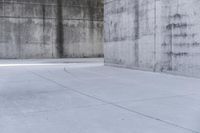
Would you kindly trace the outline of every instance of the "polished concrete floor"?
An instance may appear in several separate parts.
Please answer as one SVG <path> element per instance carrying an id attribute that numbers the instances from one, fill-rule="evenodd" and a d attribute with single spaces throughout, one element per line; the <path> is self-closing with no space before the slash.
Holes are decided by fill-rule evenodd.
<path id="1" fill-rule="evenodd" d="M 191 78 L 155 73 L 138 71 L 104 66 L 101 59 L 91 59 L 84 60 L 80 59 L 76 60 L 72 59 L 64 59 L 60 60 L 4 60 L 0 61 L 0 133 L 200 133 L 200 79 Z"/>

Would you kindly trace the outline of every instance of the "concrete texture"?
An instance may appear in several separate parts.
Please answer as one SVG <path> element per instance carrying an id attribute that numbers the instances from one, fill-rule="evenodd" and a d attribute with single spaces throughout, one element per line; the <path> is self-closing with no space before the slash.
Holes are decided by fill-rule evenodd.
<path id="1" fill-rule="evenodd" d="M 70 57 L 96 57 L 103 56 L 103 36 L 102 32 L 103 30 L 103 0 L 27 0 L 0 0 L 0 58 L 4 59 L 13 58 L 47 58 Z"/>
<path id="2" fill-rule="evenodd" d="M 104 38 L 105 46 L 105 61 L 107 65 L 119 66 L 137 69 L 154 71 L 161 72 L 165 72 L 190 76 L 200 77 L 200 36 L 199 15 L 200 9 L 198 0 L 125 0 L 105 0 L 105 11 L 104 15 L 105 21 L 105 40 Z"/>
<path id="3" fill-rule="evenodd" d="M 200 80 L 196 79 L 169 75 L 115 68 L 103 66 L 103 62 L 99 61 L 95 62 L 95 59 L 80 60 L 75 63 L 66 63 L 73 60 L 63 59 L 61 60 L 35 60 L 30 62 L 30 60 L 21 60 L 13 62 L 9 60 L 0 61 L 0 125 L 1 133 L 74 133 L 200 133 L 200 128 L 199 124 L 200 120 L 200 93 L 199 89 L 200 85 Z"/>

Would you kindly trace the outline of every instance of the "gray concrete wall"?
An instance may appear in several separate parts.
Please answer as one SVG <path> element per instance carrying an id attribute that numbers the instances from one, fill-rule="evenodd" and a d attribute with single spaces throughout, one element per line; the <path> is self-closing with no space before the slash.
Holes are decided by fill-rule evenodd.
<path id="1" fill-rule="evenodd" d="M 171 73 L 191 76 L 200 77 L 200 7 L 200 1 L 196 0 L 105 0 L 105 11 L 104 15 L 105 23 L 104 21 L 105 31 L 104 39 L 105 45 L 105 63 L 108 65 L 112 65 L 137 69 Z"/>
<path id="2" fill-rule="evenodd" d="M 103 37 L 102 33 L 103 29 L 103 0 L 0 0 L 0 58 L 46 58 L 69 57 L 97 57 L 103 55 Z"/>

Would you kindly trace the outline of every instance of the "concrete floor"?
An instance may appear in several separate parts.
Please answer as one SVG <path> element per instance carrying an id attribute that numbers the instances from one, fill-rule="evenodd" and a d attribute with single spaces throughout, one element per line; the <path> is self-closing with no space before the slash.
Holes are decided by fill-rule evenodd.
<path id="1" fill-rule="evenodd" d="M 76 60 L 63 59 L 61 60 L 32 60 L 20 61 L 18 60 L 0 61 L 0 133 L 200 133 L 200 79 L 189 78 L 148 72 L 137 71 L 103 66 L 102 60 Z"/>

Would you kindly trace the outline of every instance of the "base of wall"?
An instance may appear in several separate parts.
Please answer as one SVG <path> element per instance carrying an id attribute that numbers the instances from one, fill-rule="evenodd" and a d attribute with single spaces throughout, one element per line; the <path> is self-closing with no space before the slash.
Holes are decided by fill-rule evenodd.
<path id="1" fill-rule="evenodd" d="M 155 71 L 151 69 L 140 68 L 138 67 L 125 66 L 118 64 L 116 64 L 104 63 L 105 66 L 118 67 L 118 68 L 127 69 L 131 69 L 136 71 L 140 71 L 151 72 L 162 74 L 166 74 L 174 76 L 180 76 L 185 78 L 189 77 L 187 78 L 200 78 L 200 75 L 195 75 L 187 74 L 179 72 L 171 71 L 161 71 L 163 72 L 159 71 Z"/>

